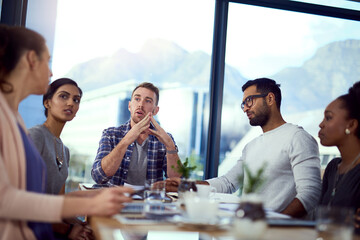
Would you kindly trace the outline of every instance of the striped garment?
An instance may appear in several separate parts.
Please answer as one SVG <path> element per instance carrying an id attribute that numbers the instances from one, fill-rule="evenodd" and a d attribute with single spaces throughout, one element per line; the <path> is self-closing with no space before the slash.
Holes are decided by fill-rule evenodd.
<path id="1" fill-rule="evenodd" d="M 109 177 L 106 175 L 101 167 L 101 160 L 111 152 L 122 139 L 130 130 L 130 119 L 126 123 L 117 127 L 111 127 L 103 131 L 96 157 L 91 171 L 91 175 L 95 182 L 100 184 L 107 183 L 118 185 L 123 185 L 127 178 L 131 157 L 135 144 L 133 143 L 129 145 L 119 168 L 113 176 Z M 167 177 L 167 167 L 166 150 L 165 145 L 160 142 L 155 136 L 149 135 L 147 155 L 147 174 L 146 179 L 152 182 L 160 181 Z M 172 135 L 168 133 L 168 134 L 174 142 Z"/>

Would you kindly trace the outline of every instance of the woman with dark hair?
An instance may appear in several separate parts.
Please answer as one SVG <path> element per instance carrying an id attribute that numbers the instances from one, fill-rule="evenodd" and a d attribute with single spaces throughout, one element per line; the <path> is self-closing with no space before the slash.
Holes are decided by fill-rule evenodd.
<path id="1" fill-rule="evenodd" d="M 123 206 L 123 202 L 131 201 L 129 194 L 134 190 L 123 187 L 111 188 L 98 191 L 82 191 L 69 197 L 65 195 L 45 195 L 46 169 L 44 162 L 31 139 L 21 117 L 18 112 L 18 107 L 21 101 L 31 94 L 45 94 L 49 83 L 49 79 L 52 75 L 48 62 L 50 58 L 49 52 L 44 39 L 41 35 L 29 29 L 22 27 L 12 27 L 0 24 L 0 152 L 0 239 L 55 239 L 49 223 L 60 222 L 64 219 L 87 215 L 110 216 L 116 214 Z"/>
<path id="2" fill-rule="evenodd" d="M 320 124 L 319 138 L 322 145 L 327 146 L 335 146 L 340 150 L 341 158 L 334 158 L 326 167 L 323 178 L 322 192 L 320 201 L 320 205 L 337 206 L 352 208 L 359 213 L 360 205 L 360 116 L 360 82 L 356 82 L 349 90 L 348 93 L 337 98 L 326 107 L 323 120 Z M 359 233 L 359 228 L 356 232 Z"/>
<path id="3" fill-rule="evenodd" d="M 46 193 L 51 194 L 65 194 L 65 183 L 68 176 L 68 172 L 70 156 L 69 149 L 65 146 L 60 138 L 61 133 L 67 121 L 71 121 L 75 116 L 79 108 L 82 92 L 74 80 L 67 78 L 61 78 L 51 83 L 47 91 L 43 96 L 43 103 L 45 110 L 46 121 L 42 124 L 29 129 L 29 133 L 44 161 L 46 165 L 47 172 L 46 187 Z M 53 224 L 52 227 L 57 238 L 62 239 L 73 239 L 92 238 L 91 229 L 86 225 L 76 218 L 66 220 L 61 224 Z"/>
<path id="4" fill-rule="evenodd" d="M 82 91 L 78 86 L 76 82 L 68 78 L 61 78 L 51 83 L 47 91 L 43 96 L 43 103 L 45 110 L 46 121 L 42 124 L 29 129 L 29 133 L 46 164 L 48 176 L 46 186 L 46 193 L 53 194 L 65 194 L 65 184 L 68 174 L 69 160 L 70 158 L 69 149 L 65 146 L 60 138 L 61 133 L 66 123 L 74 118 L 79 108 L 82 95 Z"/>

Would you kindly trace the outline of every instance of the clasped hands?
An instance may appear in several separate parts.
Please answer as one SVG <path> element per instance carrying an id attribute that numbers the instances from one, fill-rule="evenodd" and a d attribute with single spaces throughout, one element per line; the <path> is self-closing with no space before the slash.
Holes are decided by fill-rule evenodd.
<path id="1" fill-rule="evenodd" d="M 134 142 L 141 134 L 145 134 L 152 135 L 156 136 L 159 140 L 162 143 L 166 146 L 170 144 L 168 143 L 173 143 L 171 138 L 170 137 L 160 125 L 155 121 L 151 112 L 150 112 L 140 121 L 133 126 L 132 126 L 130 130 L 125 136 L 129 137 L 131 142 Z M 151 129 L 150 126 L 151 122 L 155 129 Z"/>

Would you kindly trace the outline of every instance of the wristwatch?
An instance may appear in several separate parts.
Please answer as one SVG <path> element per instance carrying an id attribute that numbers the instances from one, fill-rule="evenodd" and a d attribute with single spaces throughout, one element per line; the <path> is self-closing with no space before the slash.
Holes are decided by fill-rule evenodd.
<path id="1" fill-rule="evenodd" d="M 165 151 L 169 154 L 174 154 L 178 153 L 178 148 L 175 144 L 175 150 L 167 150 Z"/>

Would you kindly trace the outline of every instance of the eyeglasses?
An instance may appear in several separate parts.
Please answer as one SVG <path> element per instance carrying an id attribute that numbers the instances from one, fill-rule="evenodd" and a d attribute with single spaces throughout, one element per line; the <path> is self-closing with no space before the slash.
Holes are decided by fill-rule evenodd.
<path id="1" fill-rule="evenodd" d="M 242 102 L 241 107 L 241 109 L 244 110 L 244 108 L 246 105 L 249 109 L 253 104 L 253 99 L 256 98 L 260 98 L 265 97 L 269 94 L 267 92 L 266 94 L 252 95 L 249 96 L 245 98 L 246 99 Z"/>

